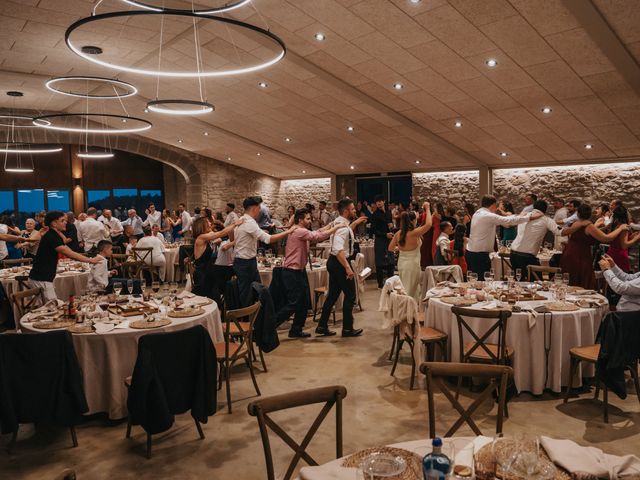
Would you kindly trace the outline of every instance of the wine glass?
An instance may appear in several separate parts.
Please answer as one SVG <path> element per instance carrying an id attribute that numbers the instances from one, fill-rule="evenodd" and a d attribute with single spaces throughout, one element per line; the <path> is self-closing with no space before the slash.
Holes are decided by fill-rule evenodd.
<path id="1" fill-rule="evenodd" d="M 134 283 L 132 279 L 128 279 L 126 283 L 127 289 L 128 294 L 131 295 L 133 294 L 133 287 Z"/>
<path id="2" fill-rule="evenodd" d="M 170 291 L 173 295 L 176 295 L 178 291 L 178 283 L 173 281 L 169 283 L 169 287 Z"/>
<path id="3" fill-rule="evenodd" d="M 515 271 L 515 277 L 517 282 L 520 282 L 522 277 L 522 269 L 520 268 L 516 268 Z"/>
<path id="4" fill-rule="evenodd" d="M 478 277 L 477 273 L 469 271 L 467 274 L 467 281 L 474 285 L 476 281 L 477 283 Z"/>
<path id="5" fill-rule="evenodd" d="M 162 296 L 164 297 L 168 296 L 169 292 L 169 285 L 167 282 L 163 282 L 161 286 L 162 292 Z"/>
<path id="6" fill-rule="evenodd" d="M 570 274 L 568 273 L 563 273 L 562 276 L 562 281 L 564 285 L 568 287 L 570 283 Z"/>
<path id="7" fill-rule="evenodd" d="M 121 282 L 114 282 L 113 286 L 113 290 L 116 295 L 116 298 L 119 297 L 123 287 Z"/>
<path id="8" fill-rule="evenodd" d="M 159 292 L 160 288 L 160 283 L 157 281 L 153 281 L 151 287 L 154 293 L 155 294 L 157 294 Z"/>

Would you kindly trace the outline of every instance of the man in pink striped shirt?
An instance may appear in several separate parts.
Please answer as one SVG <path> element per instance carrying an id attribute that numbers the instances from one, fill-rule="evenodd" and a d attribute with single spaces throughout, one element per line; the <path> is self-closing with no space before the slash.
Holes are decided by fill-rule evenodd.
<path id="1" fill-rule="evenodd" d="M 309 230 L 312 221 L 310 212 L 304 208 L 296 211 L 294 217 L 294 224 L 299 227 L 288 237 L 285 252 L 285 258 L 282 273 L 282 283 L 286 291 L 287 303 L 276 313 L 276 321 L 278 325 L 286 321 L 295 313 L 294 320 L 288 335 L 291 338 L 303 338 L 310 337 L 309 333 L 302 332 L 307 314 L 310 297 L 309 285 L 306 270 L 306 266 L 309 256 L 309 242 L 323 241 L 340 228 L 346 228 L 345 224 L 333 226 L 329 225 L 321 230 L 313 231 Z"/>

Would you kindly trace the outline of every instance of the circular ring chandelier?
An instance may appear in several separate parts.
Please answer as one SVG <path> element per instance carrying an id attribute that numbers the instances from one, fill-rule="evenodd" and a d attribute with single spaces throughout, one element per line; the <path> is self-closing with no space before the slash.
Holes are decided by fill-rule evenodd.
<path id="1" fill-rule="evenodd" d="M 187 11 L 192 12 L 198 15 L 217 14 L 234 10 L 250 3 L 252 0 L 241 0 L 237 1 L 231 2 L 219 7 L 195 10 L 184 10 Z M 165 13 L 175 11 L 182 11 L 175 9 L 158 6 L 145 2 L 134 0 L 120 0 L 127 4 L 147 10 L 157 12 Z"/>
<path id="2" fill-rule="evenodd" d="M 155 100 L 147 103 L 147 108 L 152 112 L 175 115 L 197 115 L 209 113 L 214 111 L 215 107 L 210 103 L 203 101 L 187 100 L 171 99 L 169 100 Z M 171 108 L 174 106 L 182 108 Z"/>
<path id="3" fill-rule="evenodd" d="M 130 97 L 136 95 L 138 91 L 136 87 L 129 83 L 122 81 L 103 77 L 87 76 L 64 76 L 62 77 L 56 77 L 49 80 L 45 83 L 46 88 L 52 92 L 74 97 L 102 100 L 118 99 Z M 71 89 L 63 89 L 63 84 L 67 82 L 72 82 L 75 81 L 83 81 L 97 83 L 102 83 L 112 87 L 115 94 L 103 95 L 94 95 L 87 91 L 86 93 L 74 91 Z M 120 87 L 126 91 L 122 95 L 118 94 L 116 88 Z"/>
<path id="4" fill-rule="evenodd" d="M 165 77 L 197 78 L 204 77 L 218 77 L 236 75 L 258 71 L 273 65 L 280 61 L 286 54 L 286 47 L 283 41 L 277 36 L 269 31 L 253 25 L 234 19 L 194 13 L 190 11 L 172 10 L 168 11 L 135 11 L 113 12 L 91 16 L 79 20 L 69 26 L 65 33 L 65 41 L 68 47 L 77 55 L 91 62 L 105 67 L 137 74 Z M 173 71 L 156 71 L 119 65 L 97 59 L 95 55 L 88 54 L 83 51 L 81 46 L 74 45 L 71 39 L 73 32 L 85 25 L 103 20 L 108 20 L 124 17 L 136 17 L 158 15 L 198 18 L 219 22 L 225 25 L 236 26 L 262 35 L 278 48 L 279 52 L 271 59 L 258 64 L 240 68 L 221 70 L 197 71 L 187 71 L 183 72 Z"/>
<path id="5" fill-rule="evenodd" d="M 0 115 L 0 127 L 21 128 L 34 128 L 35 126 L 33 123 L 33 117 L 18 115 Z"/>
<path id="6" fill-rule="evenodd" d="M 39 144 L 16 142 L 0 142 L 0 153 L 21 154 L 55 153 L 62 151 L 62 147 L 58 145 Z"/>
<path id="7" fill-rule="evenodd" d="M 60 113 L 41 116 L 33 119 L 33 124 L 42 128 L 59 131 L 88 134 L 113 134 L 136 133 L 148 130 L 152 127 L 152 123 L 140 118 L 113 114 L 89 113 Z M 103 125 L 102 128 L 90 128 L 88 124 L 89 120 L 97 117 L 109 119 L 119 119 L 122 123 L 133 122 L 139 125 L 133 127 L 129 126 L 120 128 L 114 128 Z M 78 118 L 86 122 L 85 126 L 75 127 L 71 127 L 56 125 L 55 120 L 66 119 L 74 119 Z"/>
<path id="8" fill-rule="evenodd" d="M 88 159 L 101 159 L 112 158 L 115 156 L 114 153 L 107 151 L 92 151 L 86 150 L 88 151 L 82 151 L 77 153 L 77 157 Z"/>

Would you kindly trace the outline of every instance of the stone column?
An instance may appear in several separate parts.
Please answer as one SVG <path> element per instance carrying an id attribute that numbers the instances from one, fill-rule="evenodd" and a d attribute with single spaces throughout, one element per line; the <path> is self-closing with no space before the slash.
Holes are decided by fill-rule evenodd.
<path id="1" fill-rule="evenodd" d="M 486 195 L 491 195 L 493 190 L 493 174 L 492 169 L 486 166 L 484 166 L 479 168 L 479 200 Z"/>

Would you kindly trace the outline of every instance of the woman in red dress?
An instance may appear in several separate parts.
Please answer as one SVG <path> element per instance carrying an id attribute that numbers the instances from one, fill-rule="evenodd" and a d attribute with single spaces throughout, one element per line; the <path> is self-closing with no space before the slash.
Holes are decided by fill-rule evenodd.
<path id="1" fill-rule="evenodd" d="M 615 261 L 616 265 L 626 273 L 631 273 L 631 268 L 629 258 L 629 248 L 640 240 L 640 235 L 631 236 L 628 231 L 621 231 L 610 244 L 607 254 Z M 627 208 L 620 206 L 614 209 L 612 216 L 612 220 L 608 230 L 613 231 L 619 226 L 627 223 L 629 217 Z"/>
<path id="2" fill-rule="evenodd" d="M 436 241 L 440 234 L 440 224 L 442 216 L 441 215 L 437 208 L 432 209 L 432 228 L 425 233 L 422 238 L 422 243 L 420 249 L 420 260 L 421 268 L 423 269 L 434 264 L 435 248 Z M 420 215 L 419 224 L 423 225 L 426 220 L 426 212 L 424 212 Z"/>
<path id="3" fill-rule="evenodd" d="M 451 265 L 459 265 L 461 268 L 466 279 L 468 268 L 465 256 L 466 252 L 466 246 L 468 242 L 468 239 L 465 235 L 467 230 L 465 224 L 457 224 L 454 233 L 454 239 L 450 243 L 450 250 L 454 251 L 458 254 L 451 261 Z"/>
<path id="4" fill-rule="evenodd" d="M 627 224 L 622 224 L 606 235 L 591 222 L 592 209 L 590 205 L 582 204 L 577 208 L 578 221 L 571 226 L 562 230 L 562 236 L 571 235 L 563 252 L 560 264 L 563 273 L 570 273 L 570 285 L 592 290 L 596 288 L 595 277 L 593 266 L 593 259 L 592 246 L 598 242 L 603 243 L 608 243 L 612 241 L 622 232 L 628 229 Z"/>

